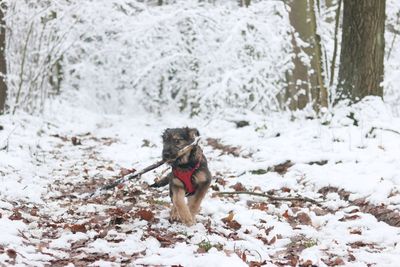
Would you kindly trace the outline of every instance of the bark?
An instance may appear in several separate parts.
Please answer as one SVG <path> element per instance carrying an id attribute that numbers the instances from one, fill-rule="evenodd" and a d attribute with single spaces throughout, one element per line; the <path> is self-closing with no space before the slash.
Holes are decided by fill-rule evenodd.
<path id="1" fill-rule="evenodd" d="M 335 69 L 338 45 L 338 40 L 337 35 L 338 37 L 339 26 L 340 14 L 341 10 L 342 0 L 339 0 L 338 2 L 338 6 L 336 11 L 335 22 L 334 42 L 334 49 L 332 57 L 330 78 L 330 82 L 329 85 L 332 86 L 333 86 L 333 84 L 335 76 Z"/>
<path id="2" fill-rule="evenodd" d="M 313 52 L 311 64 L 312 69 L 314 70 L 310 76 L 311 82 L 311 90 L 314 110 L 319 111 L 320 107 L 328 107 L 328 92 L 325 86 L 325 78 L 323 68 L 322 52 L 321 43 L 321 39 L 317 32 L 317 27 L 315 11 L 315 5 L 314 0 L 309 0 L 310 8 L 310 21 L 312 29 L 312 37 L 313 47 L 314 51 Z"/>
<path id="3" fill-rule="evenodd" d="M 0 8 L 0 115 L 4 112 L 7 93 L 6 75 L 7 71 L 6 64 L 5 44 L 6 36 L 6 27 L 4 19 L 4 7 L 3 4 Z"/>
<path id="4" fill-rule="evenodd" d="M 325 78 L 324 76 L 320 37 L 317 33 L 317 28 L 315 12 L 315 4 L 314 0 L 293 0 L 289 2 L 290 9 L 289 16 L 290 23 L 295 30 L 292 32 L 291 41 L 294 53 L 293 62 L 294 67 L 291 73 L 288 74 L 288 85 L 286 93 L 286 97 L 289 101 L 289 108 L 292 110 L 299 109 L 303 109 L 310 101 L 317 112 L 321 106 L 326 107 L 328 106 L 327 90 L 324 84 Z M 299 40 L 309 44 L 304 46 L 298 43 Z M 301 58 L 305 56 L 308 58 L 310 63 L 305 63 L 307 62 Z"/>
<path id="5" fill-rule="evenodd" d="M 348 0 L 344 0 L 342 40 L 340 59 L 339 79 L 335 103 L 343 99 L 349 99 L 353 101 L 359 101 L 364 97 L 370 95 L 383 96 L 383 89 L 382 84 L 384 72 L 384 56 L 385 42 L 384 38 L 385 22 L 385 0 L 366 0 L 360 1 Z"/>
<path id="6" fill-rule="evenodd" d="M 249 6 L 251 2 L 251 0 L 239 0 L 239 6 L 241 7 L 245 6 L 243 7 L 249 7 Z"/>
<path id="7" fill-rule="evenodd" d="M 290 23 L 294 29 L 295 33 L 292 33 L 291 40 L 294 56 L 293 61 L 294 67 L 292 71 L 289 75 L 288 94 L 290 100 L 289 107 L 292 110 L 304 108 L 308 102 L 309 94 L 308 75 L 308 71 L 307 67 L 300 57 L 302 50 L 296 39 L 295 34 L 296 32 L 299 38 L 303 41 L 309 40 L 311 36 L 311 28 L 307 20 L 307 0 L 293 0 L 289 2 L 290 9 L 289 17 Z"/>

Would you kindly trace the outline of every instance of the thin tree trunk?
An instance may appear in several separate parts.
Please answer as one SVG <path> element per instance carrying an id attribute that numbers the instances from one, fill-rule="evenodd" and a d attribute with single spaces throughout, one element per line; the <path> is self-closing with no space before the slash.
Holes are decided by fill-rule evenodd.
<path id="1" fill-rule="evenodd" d="M 335 75 L 335 69 L 337 53 L 338 44 L 338 40 L 337 35 L 338 37 L 339 26 L 340 14 L 341 10 L 342 0 L 338 0 L 338 6 L 336 11 L 335 22 L 334 41 L 334 48 L 331 65 L 330 81 L 329 85 L 332 86 L 334 81 Z"/>
<path id="2" fill-rule="evenodd" d="M 314 0 L 309 1 L 310 8 L 309 6 L 310 12 L 310 21 L 312 29 L 313 36 L 313 47 L 314 49 L 312 57 L 311 66 L 314 71 L 311 77 L 311 81 L 313 104 L 314 110 L 319 111 L 320 107 L 328 107 L 328 93 L 327 89 L 325 85 L 325 79 L 323 67 L 322 52 L 321 43 L 321 39 L 317 31 L 317 26 L 315 10 L 315 5 Z"/>
<path id="3" fill-rule="evenodd" d="M 307 0 L 291 0 L 289 3 L 290 8 L 289 17 L 290 23 L 294 29 L 291 35 L 291 41 L 294 54 L 293 60 L 294 68 L 290 74 L 288 86 L 288 94 L 290 98 L 289 107 L 291 110 L 302 109 L 307 105 L 310 92 L 309 93 L 308 70 L 306 64 L 301 59 L 300 55 L 303 49 L 297 42 L 295 34 L 297 33 L 299 38 L 306 43 L 311 38 L 311 28 L 308 24 L 307 19 Z"/>
<path id="4" fill-rule="evenodd" d="M 291 40 L 294 54 L 293 61 L 294 68 L 288 76 L 288 87 L 286 92 L 289 102 L 289 108 L 292 110 L 299 109 L 303 109 L 308 103 L 312 102 L 314 110 L 318 111 L 320 107 L 328 107 L 327 90 L 324 83 L 325 79 L 324 75 L 323 66 L 320 37 L 317 33 L 317 28 L 315 12 L 315 4 L 314 0 L 291 0 L 289 3 L 290 8 L 289 17 L 290 23 L 294 29 L 291 35 Z M 298 39 L 302 42 L 308 43 L 308 45 L 302 45 L 298 43 Z M 305 54 L 309 60 L 302 60 Z"/>
<path id="5" fill-rule="evenodd" d="M 249 6 L 251 2 L 251 0 L 239 0 L 239 6 L 241 7 L 245 6 L 243 7 L 249 7 Z"/>
<path id="6" fill-rule="evenodd" d="M 354 101 L 360 100 L 364 97 L 370 95 L 383 96 L 383 89 L 382 84 L 384 72 L 384 54 L 385 42 L 384 38 L 385 22 L 385 0 L 366 0 L 360 1 L 348 0 L 344 0 L 342 42 L 340 60 L 339 79 L 335 104 L 340 100 L 348 98 Z"/>
<path id="7" fill-rule="evenodd" d="M 6 56 L 5 52 L 6 44 L 6 27 L 4 17 L 4 7 L 3 3 L 0 7 L 0 115 L 4 112 L 7 93 L 6 75 L 7 71 L 6 62 Z"/>

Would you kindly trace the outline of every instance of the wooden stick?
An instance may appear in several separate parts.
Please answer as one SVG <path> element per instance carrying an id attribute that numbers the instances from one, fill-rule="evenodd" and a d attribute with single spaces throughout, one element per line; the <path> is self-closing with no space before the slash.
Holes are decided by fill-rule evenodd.
<path id="1" fill-rule="evenodd" d="M 256 196 L 265 197 L 273 201 L 300 201 L 309 202 L 315 204 L 319 206 L 321 205 L 321 203 L 313 199 L 305 197 L 298 196 L 294 197 L 278 197 L 262 193 L 253 192 L 247 191 L 234 191 L 230 192 L 217 192 L 214 194 L 219 195 L 236 195 L 243 194 L 252 195 Z"/>
<path id="2" fill-rule="evenodd" d="M 169 163 L 174 161 L 178 158 L 182 156 L 191 151 L 194 146 L 197 146 L 200 139 L 200 137 L 197 137 L 194 142 L 190 144 L 178 151 L 177 155 L 174 159 L 166 160 L 168 161 L 161 160 L 155 163 L 154 163 L 140 171 L 123 177 L 109 184 L 102 187 L 89 195 L 89 197 L 96 197 L 101 194 L 102 191 L 108 190 L 128 181 L 136 178 L 140 178 L 143 174 L 148 172 L 159 167 L 160 166 L 166 163 Z"/>

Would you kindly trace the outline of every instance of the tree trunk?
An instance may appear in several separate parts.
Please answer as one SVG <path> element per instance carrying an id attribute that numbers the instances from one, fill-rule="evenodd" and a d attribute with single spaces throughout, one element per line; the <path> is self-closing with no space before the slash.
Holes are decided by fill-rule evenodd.
<path id="1" fill-rule="evenodd" d="M 315 11 L 315 5 L 314 0 L 309 0 L 310 17 L 310 21 L 312 29 L 312 37 L 311 41 L 312 43 L 313 49 L 311 57 L 311 67 L 313 71 L 310 75 L 311 91 L 313 107 L 315 111 L 319 111 L 321 107 L 328 107 L 328 93 L 327 89 L 325 85 L 325 78 L 323 69 L 322 50 L 321 43 L 321 39 L 317 32 L 317 25 Z"/>
<path id="2" fill-rule="evenodd" d="M 384 38 L 385 20 L 385 0 L 366 0 L 360 1 L 348 0 L 344 0 L 342 42 L 340 59 L 339 78 L 335 104 L 340 100 L 348 98 L 353 101 L 359 101 L 364 97 L 370 95 L 383 96 L 383 89 L 382 84 L 384 72 L 384 56 L 385 42 Z"/>
<path id="3" fill-rule="evenodd" d="M 292 110 L 299 109 L 303 109 L 308 103 L 312 102 L 314 108 L 317 112 L 321 106 L 327 107 L 327 91 L 324 82 L 325 79 L 323 71 L 322 57 L 320 39 L 317 33 L 317 29 L 314 6 L 314 0 L 291 0 L 289 3 L 290 8 L 289 17 L 290 23 L 294 29 L 292 33 L 291 40 L 294 54 L 293 61 L 294 68 L 288 76 L 288 86 L 286 96 L 289 101 L 289 108 Z M 307 56 L 308 60 L 303 60 L 304 56 Z M 303 42 L 308 45 L 302 45 Z"/>
<path id="4" fill-rule="evenodd" d="M 6 64 L 5 44 L 6 36 L 6 27 L 4 19 L 4 11 L 5 9 L 3 3 L 0 7 L 0 115 L 4 112 L 7 93 L 6 75 L 7 71 Z"/>
<path id="5" fill-rule="evenodd" d="M 307 0 L 291 0 L 289 3 L 290 8 L 289 17 L 290 23 L 294 29 L 294 34 L 292 32 L 291 41 L 294 54 L 293 61 L 294 67 L 291 74 L 289 75 L 288 94 L 290 98 L 289 106 L 290 110 L 303 109 L 308 102 L 309 94 L 308 73 L 306 64 L 301 60 L 300 55 L 302 48 L 297 42 L 295 34 L 297 33 L 300 39 L 305 42 L 311 37 L 311 28 L 307 20 Z"/>
<path id="6" fill-rule="evenodd" d="M 239 0 L 239 6 L 242 7 L 249 7 L 249 6 L 251 2 L 251 0 Z"/>

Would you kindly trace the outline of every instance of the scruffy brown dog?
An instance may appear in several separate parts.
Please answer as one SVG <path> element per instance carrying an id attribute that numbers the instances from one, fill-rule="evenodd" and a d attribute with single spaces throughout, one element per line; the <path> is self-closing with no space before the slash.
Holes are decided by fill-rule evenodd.
<path id="1" fill-rule="evenodd" d="M 195 215 L 199 212 L 201 203 L 208 189 L 211 182 L 211 174 L 208 168 L 206 159 L 201 148 L 197 145 L 191 149 L 191 151 L 180 157 L 171 163 L 172 171 L 165 177 L 151 185 L 153 187 L 161 187 L 169 184 L 170 195 L 173 205 L 171 211 L 171 220 L 175 221 L 179 220 L 189 226 L 195 224 Z M 193 143 L 199 135 L 199 131 L 194 128 L 187 128 L 182 128 L 166 129 L 162 135 L 163 141 L 163 147 L 162 156 L 163 160 L 168 160 L 175 159 L 179 150 Z M 185 200 L 185 195 L 187 198 L 187 204 Z"/>

